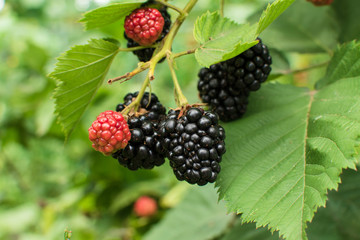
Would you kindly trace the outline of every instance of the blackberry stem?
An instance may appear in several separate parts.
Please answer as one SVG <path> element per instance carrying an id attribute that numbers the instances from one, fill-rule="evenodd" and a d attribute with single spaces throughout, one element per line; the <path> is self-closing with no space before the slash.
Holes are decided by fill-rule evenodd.
<path id="1" fill-rule="evenodd" d="M 224 17 L 224 10 L 225 0 L 220 0 L 220 13 L 221 17 Z"/>
<path id="2" fill-rule="evenodd" d="M 129 80 L 134 76 L 144 71 L 150 67 L 150 62 L 145 62 L 147 63 L 140 62 L 137 68 L 131 72 L 129 72 L 124 75 L 111 79 L 107 80 L 108 84 L 111 84 L 117 81 L 123 80 L 123 79 L 125 80 L 121 82 L 123 82 Z"/>
<path id="3" fill-rule="evenodd" d="M 140 46 L 128 48 L 120 48 L 116 51 L 121 52 L 129 52 L 133 51 L 140 50 L 147 48 L 156 48 L 157 46 L 157 44 L 149 46 Z"/>
<path id="4" fill-rule="evenodd" d="M 122 111 L 122 115 L 127 115 L 128 112 L 134 108 L 136 111 L 144 94 L 146 89 L 152 80 L 155 78 L 154 75 L 155 68 L 157 64 L 163 57 L 167 57 L 168 60 L 171 59 L 171 48 L 175 37 L 179 29 L 193 7 L 194 7 L 198 0 L 189 0 L 189 1 L 183 10 L 181 10 L 180 14 L 177 18 L 166 37 L 163 39 L 157 47 L 153 56 L 151 60 L 145 63 L 140 63 L 136 69 L 131 72 L 119 77 L 112 79 L 108 80 L 109 84 L 123 79 L 128 80 L 137 74 L 149 68 L 149 71 L 136 99 Z M 169 64 L 172 74 L 176 91 L 175 95 L 177 102 L 180 106 L 184 106 L 188 104 L 186 97 L 182 93 L 181 89 L 176 77 L 175 72 L 172 65 L 174 61 L 170 60 Z M 168 4 L 164 1 L 158 1 L 158 2 Z"/>
<path id="5" fill-rule="evenodd" d="M 311 65 L 307 67 L 300 69 L 291 70 L 287 70 L 279 72 L 281 75 L 285 75 L 301 73 L 302 72 L 307 71 L 318 68 L 326 66 L 331 61 L 327 61 L 317 64 Z"/>
<path id="6" fill-rule="evenodd" d="M 174 5 L 171 4 L 164 1 L 158 0 L 154 1 L 168 7 L 169 8 L 170 8 L 176 11 L 180 14 L 186 14 L 183 10 L 179 8 Z"/>
<path id="7" fill-rule="evenodd" d="M 172 60 L 173 59 L 184 56 L 185 55 L 187 55 L 195 53 L 196 49 L 190 49 L 192 50 L 188 50 L 181 52 L 177 53 L 173 53 L 171 56 Z"/>
<path id="8" fill-rule="evenodd" d="M 180 85 L 177 78 L 176 73 L 174 69 L 174 64 L 173 60 L 170 56 L 171 53 L 169 53 L 167 57 L 167 61 L 169 66 L 173 81 L 174 85 L 175 93 L 175 99 L 178 107 L 183 108 L 181 107 L 185 107 L 188 105 L 188 101 L 182 92 Z"/>
<path id="9" fill-rule="evenodd" d="M 148 74 L 145 79 L 142 85 L 140 90 L 139 91 L 138 95 L 135 100 L 124 109 L 121 113 L 123 115 L 127 115 L 133 108 L 135 112 L 137 111 L 143 96 L 146 90 L 146 89 L 150 84 L 149 74 Z"/>

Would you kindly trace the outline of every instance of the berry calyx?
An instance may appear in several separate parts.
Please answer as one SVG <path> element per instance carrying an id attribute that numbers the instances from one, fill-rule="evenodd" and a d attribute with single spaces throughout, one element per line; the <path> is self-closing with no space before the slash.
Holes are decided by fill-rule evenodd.
<path id="1" fill-rule="evenodd" d="M 306 0 L 310 2 L 311 2 L 315 5 L 318 6 L 322 6 L 329 5 L 334 1 L 332 0 Z"/>
<path id="2" fill-rule="evenodd" d="M 105 155 L 109 155 L 118 150 L 125 148 L 131 138 L 131 134 L 127 123 L 123 116 L 120 113 L 109 110 L 100 114 L 88 130 L 89 134 L 89 138 L 92 143 L 92 147 L 96 150 L 101 152 Z"/>
<path id="3" fill-rule="evenodd" d="M 167 151 L 167 156 L 170 161 L 170 165 L 173 169 L 174 173 L 178 180 L 182 181 L 184 180 L 191 184 L 204 185 L 208 183 L 213 183 L 216 179 L 221 168 L 219 164 L 222 160 L 222 156 L 225 152 L 225 131 L 218 123 L 218 116 L 213 113 L 204 111 L 203 109 L 194 107 L 187 110 L 179 119 L 180 111 L 170 110 L 168 116 L 160 125 L 160 132 L 162 139 L 162 144 Z"/>
<path id="4" fill-rule="evenodd" d="M 147 196 L 143 196 L 139 198 L 138 198 L 135 203 L 133 209 L 136 215 L 140 217 L 146 217 L 153 216 L 157 211 L 157 202 L 152 198 Z"/>
<path id="5" fill-rule="evenodd" d="M 149 8 L 141 8 L 134 10 L 131 14 L 126 17 L 124 25 L 126 35 L 133 40 L 143 46 L 148 46 L 154 43 L 158 39 L 162 32 L 164 25 L 164 19 L 161 13 L 157 9 L 153 8 Z"/>
<path id="6" fill-rule="evenodd" d="M 151 169 L 156 166 L 160 166 L 166 161 L 163 153 L 163 149 L 160 143 L 158 132 L 157 132 L 160 120 L 165 118 L 165 109 L 158 99 L 156 95 L 146 92 L 143 96 L 140 103 L 140 108 L 137 113 L 130 112 L 128 120 L 128 124 L 131 132 L 131 139 L 126 147 L 112 154 L 113 158 L 118 160 L 119 164 L 131 170 L 136 170 L 140 168 Z M 116 108 L 117 111 L 122 111 L 127 106 L 138 96 L 138 92 L 127 94 L 124 98 L 124 103 L 118 104 Z"/>

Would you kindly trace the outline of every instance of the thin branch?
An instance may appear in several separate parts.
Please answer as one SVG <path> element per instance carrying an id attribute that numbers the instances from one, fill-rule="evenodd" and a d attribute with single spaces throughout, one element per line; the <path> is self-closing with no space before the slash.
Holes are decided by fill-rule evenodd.
<path id="1" fill-rule="evenodd" d="M 167 57 L 167 60 L 172 77 L 174 85 L 175 91 L 175 99 L 177 104 L 179 108 L 186 107 L 188 104 L 188 102 L 186 98 L 182 92 L 181 88 L 176 75 L 174 68 L 174 64 L 173 59 L 170 57 L 171 55 L 170 51 Z"/>
<path id="2" fill-rule="evenodd" d="M 197 48 L 193 49 L 177 53 L 171 55 L 171 58 L 176 59 L 174 58 L 182 57 L 182 56 L 191 54 L 195 53 L 196 49 Z"/>
<path id="3" fill-rule="evenodd" d="M 147 63 L 140 63 L 136 69 L 131 72 L 129 72 L 124 75 L 111 79 L 107 80 L 108 84 L 111 84 L 118 81 L 124 82 L 131 79 L 131 78 L 140 73 L 144 71 L 150 67 L 150 62 L 145 62 Z"/>
<path id="4" fill-rule="evenodd" d="M 300 69 L 290 70 L 292 69 L 284 71 L 280 71 L 279 74 L 284 75 L 295 74 L 307 71 L 318 68 L 325 66 L 330 62 L 328 61 L 325 62 L 313 65 Z"/>
<path id="5" fill-rule="evenodd" d="M 224 17 L 224 10 L 225 0 L 220 0 L 220 13 L 221 17 Z"/>
<path id="6" fill-rule="evenodd" d="M 179 8 L 174 5 L 171 4 L 166 1 L 157 0 L 154 2 L 156 2 L 168 7 L 169 8 L 170 8 L 176 11 L 180 14 L 187 14 L 187 13 L 183 11 L 183 10 Z"/>
<path id="7" fill-rule="evenodd" d="M 129 52 L 133 51 L 140 50 L 148 48 L 155 48 L 157 47 L 157 43 L 156 45 L 148 46 L 140 46 L 128 48 L 119 48 L 118 51 L 121 52 Z"/>

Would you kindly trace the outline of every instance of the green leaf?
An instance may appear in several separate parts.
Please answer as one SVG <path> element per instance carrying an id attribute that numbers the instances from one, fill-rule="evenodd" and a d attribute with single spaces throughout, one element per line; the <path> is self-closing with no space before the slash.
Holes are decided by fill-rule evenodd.
<path id="1" fill-rule="evenodd" d="M 195 187 L 189 191 L 188 195 L 186 195 L 181 203 L 175 208 L 169 211 L 160 223 L 154 226 L 149 233 L 144 236 L 144 240 L 157 240 L 161 239 L 182 240 L 186 239 L 197 240 L 201 240 L 212 239 L 223 232 L 233 217 L 232 215 L 227 215 L 223 202 L 217 203 L 217 195 L 212 185 L 199 188 Z"/>
<path id="2" fill-rule="evenodd" d="M 202 65 L 208 67 L 213 64 L 232 58 L 251 47 L 257 44 L 255 32 L 256 30 L 256 25 L 251 26 L 247 24 L 243 24 L 241 25 L 234 22 L 227 18 L 222 18 L 218 12 L 212 12 L 214 13 L 207 12 L 197 19 L 194 30 L 194 36 L 196 40 L 201 46 L 196 50 L 195 55 L 198 62 Z"/>
<path id="3" fill-rule="evenodd" d="M 278 240 L 279 238 L 278 234 L 276 232 L 273 236 L 266 228 L 256 228 L 256 224 L 254 223 L 244 223 L 239 219 L 233 227 L 221 240 L 240 240 L 238 239 L 245 240 Z"/>
<path id="4" fill-rule="evenodd" d="M 114 44 L 107 41 L 91 39 L 88 44 L 75 46 L 66 52 L 60 57 L 58 59 L 55 70 L 49 75 L 57 81 L 57 88 L 54 95 L 56 105 L 55 110 L 58 116 L 58 121 L 62 126 L 67 139 L 70 134 L 71 134 L 87 107 L 101 85 L 106 75 L 114 57 L 117 53 L 118 47 Z"/>
<path id="5" fill-rule="evenodd" d="M 338 42 L 339 28 L 333 13 L 329 7 L 314 7 L 314 5 L 306 1 L 299 0 L 301 1 L 296 1 L 272 24 L 260 36 L 265 39 L 268 47 L 278 49 L 282 51 L 292 51 L 306 53 L 331 52 L 336 46 Z M 256 20 L 258 15 L 251 17 L 252 21 Z"/>
<path id="6" fill-rule="evenodd" d="M 258 226 L 268 226 L 272 231 L 279 230 L 279 234 L 290 240 L 307 239 L 305 231 L 307 222 L 311 221 L 317 208 L 325 205 L 328 189 L 336 189 L 340 180 L 339 176 L 343 168 L 355 168 L 355 163 L 359 155 L 358 151 L 360 131 L 360 78 L 353 78 L 339 80 L 317 92 L 311 92 L 305 88 L 276 84 L 267 84 L 250 98 L 249 111 L 245 118 L 240 121 L 224 125 L 227 133 L 227 152 L 221 165 L 222 169 L 217 181 L 220 197 L 226 200 L 228 210 L 242 214 L 242 218 L 245 222 L 256 221 Z"/>
<path id="7" fill-rule="evenodd" d="M 345 42 L 350 41 L 354 39 L 360 39 L 360 23 L 359 19 L 360 5 L 358 0 L 343 0 L 339 1 L 334 1 L 331 6 L 333 11 L 336 13 L 337 19 L 338 22 L 341 28 L 340 40 L 341 42 Z"/>
<path id="8" fill-rule="evenodd" d="M 360 184 L 359 186 L 360 178 L 360 173 L 352 170 L 346 170 L 342 175 L 342 183 L 339 187 L 339 191 L 331 191 L 329 194 L 329 199 L 326 208 L 320 208 L 308 230 L 310 239 L 339 240 L 343 239 L 352 240 L 359 239 L 360 233 Z"/>
<path id="9" fill-rule="evenodd" d="M 295 1 L 296 0 L 277 0 L 271 4 L 268 5 L 267 9 L 263 12 L 258 24 L 258 27 L 256 33 L 258 35 L 262 32 L 274 21 Z"/>
<path id="10" fill-rule="evenodd" d="M 282 12 L 292 4 L 295 0 L 277 0 L 265 10 L 260 19 L 258 24 L 251 25 L 247 24 L 238 24 L 227 18 L 221 17 L 219 12 L 207 12 L 197 19 L 194 30 L 194 37 L 201 46 L 195 50 L 195 56 L 199 64 L 208 67 L 213 64 L 230 59 L 240 54 L 258 43 L 256 39 L 259 34 L 273 22 L 276 18 L 280 16 Z"/>
<path id="11" fill-rule="evenodd" d="M 134 9 L 138 8 L 144 1 L 139 1 L 135 2 L 131 2 L 117 3 L 111 4 L 107 6 L 101 7 L 94 10 L 88 12 L 84 14 L 84 16 L 80 21 L 80 22 L 84 22 L 86 30 L 88 30 L 105 26 L 113 23 L 120 20 L 131 13 Z"/>
<path id="12" fill-rule="evenodd" d="M 328 67 L 327 71 L 326 76 L 317 83 L 316 86 L 319 89 L 340 79 L 345 78 L 357 77 L 360 76 L 360 43 L 355 41 L 342 45 L 337 49 Z"/>

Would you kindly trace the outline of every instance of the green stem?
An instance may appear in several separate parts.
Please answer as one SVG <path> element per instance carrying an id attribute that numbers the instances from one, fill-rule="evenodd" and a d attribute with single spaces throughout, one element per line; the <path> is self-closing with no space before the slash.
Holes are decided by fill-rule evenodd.
<path id="1" fill-rule="evenodd" d="M 143 96 L 146 90 L 146 89 L 150 84 L 149 74 L 148 76 L 147 74 L 146 78 L 143 83 L 140 90 L 139 91 L 138 95 L 134 101 L 130 104 L 121 112 L 123 116 L 124 115 L 127 115 L 130 111 L 131 109 L 135 109 L 133 110 L 137 111 Z"/>
<path id="2" fill-rule="evenodd" d="M 183 13 L 179 15 L 172 27 L 167 35 L 163 40 L 158 48 L 160 48 L 160 51 L 154 56 L 153 57 L 151 61 L 149 73 L 150 80 L 154 80 L 154 71 L 157 63 L 170 52 L 171 52 L 171 48 L 175 37 L 179 29 L 186 18 L 188 14 L 192 9 L 194 7 L 198 0 L 190 0 L 187 4 L 183 10 Z"/>
<path id="3" fill-rule="evenodd" d="M 125 115 L 128 114 L 131 109 L 135 108 L 135 112 L 139 105 L 145 91 L 147 87 L 154 78 L 154 74 L 155 68 L 157 64 L 162 58 L 166 57 L 169 59 L 171 59 L 171 49 L 174 39 L 179 29 L 186 18 L 188 14 L 196 4 L 198 0 L 189 0 L 189 1 L 178 17 L 167 35 L 158 46 L 155 51 L 155 54 L 150 61 L 143 64 L 133 71 L 123 76 L 113 79 L 108 80 L 109 85 L 110 83 L 124 79 L 128 80 L 129 79 L 140 72 L 144 71 L 145 69 L 149 68 L 149 71 L 136 99 L 128 106 L 121 113 Z M 170 67 L 172 73 L 176 92 L 180 105 L 183 106 L 188 104 L 187 100 L 181 91 L 180 85 L 179 85 L 172 66 Z M 169 66 L 172 65 L 172 61 L 170 60 Z"/>
<path id="4" fill-rule="evenodd" d="M 172 77 L 174 85 L 175 91 L 176 100 L 178 107 L 182 108 L 183 107 L 188 105 L 188 102 L 186 98 L 182 92 L 181 88 L 176 75 L 174 68 L 174 63 L 172 59 L 170 58 L 170 54 L 167 58 L 168 63 Z"/>
<path id="5" fill-rule="evenodd" d="M 307 71 L 318 68 L 325 66 L 330 62 L 328 61 L 325 62 L 309 66 L 301 69 L 289 70 L 278 72 L 282 75 L 296 74 L 299 73 Z"/>
<path id="6" fill-rule="evenodd" d="M 148 48 L 156 48 L 157 46 L 158 45 L 153 45 L 151 46 L 140 46 L 128 48 L 119 48 L 118 51 L 121 52 L 129 52 L 133 51 L 140 50 Z"/>
<path id="7" fill-rule="evenodd" d="M 184 56 L 185 55 L 187 55 L 195 53 L 196 49 L 190 49 L 192 50 L 188 50 L 181 52 L 177 53 L 173 53 L 171 56 L 172 60 L 173 59 Z"/>
<path id="8" fill-rule="evenodd" d="M 220 13 L 221 17 L 224 17 L 224 10 L 225 0 L 220 0 Z"/>
<path id="9" fill-rule="evenodd" d="M 184 14 L 184 11 L 181 9 L 177 7 L 176 6 L 166 2 L 166 1 L 157 0 L 156 2 L 157 2 L 172 9 L 176 11 L 180 14 Z"/>

